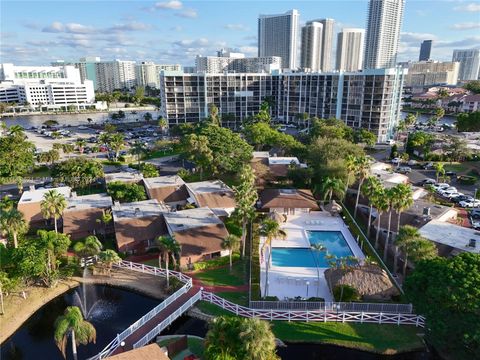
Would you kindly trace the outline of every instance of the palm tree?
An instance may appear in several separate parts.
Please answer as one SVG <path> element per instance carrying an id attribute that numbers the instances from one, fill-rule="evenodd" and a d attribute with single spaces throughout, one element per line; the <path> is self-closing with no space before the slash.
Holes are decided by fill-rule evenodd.
<path id="1" fill-rule="evenodd" d="M 135 141 L 135 142 L 129 151 L 133 154 L 137 156 L 137 161 L 139 168 L 140 166 L 142 156 L 146 151 L 146 149 L 144 143 L 140 141 Z"/>
<path id="2" fill-rule="evenodd" d="M 324 200 L 329 199 L 329 202 L 333 201 L 332 200 L 333 195 L 337 195 L 340 199 L 344 194 L 345 190 L 344 184 L 342 180 L 338 178 L 334 178 L 326 177 L 322 183 L 321 188 L 322 193 L 324 194 Z"/>
<path id="3" fill-rule="evenodd" d="M 77 139 L 75 142 L 76 145 L 80 154 L 82 154 L 87 143 L 85 139 Z"/>
<path id="4" fill-rule="evenodd" d="M 361 189 L 362 186 L 364 181 L 367 177 L 369 175 L 370 163 L 369 159 L 366 156 L 356 157 L 355 162 L 356 166 L 355 167 L 355 171 L 359 182 L 357 190 L 357 193 L 354 213 L 354 217 L 356 217 Z"/>
<path id="5" fill-rule="evenodd" d="M 101 251 L 103 247 L 102 243 L 100 242 L 96 236 L 91 235 L 91 236 L 86 237 L 84 241 L 80 241 L 74 244 L 73 248 L 74 252 L 78 254 L 81 257 L 88 257 L 96 255 L 98 255 Z"/>
<path id="6" fill-rule="evenodd" d="M 432 258 L 437 255 L 437 251 L 434 244 L 422 237 L 418 229 L 414 227 L 409 225 L 405 225 L 400 228 L 398 235 L 395 241 L 397 245 L 403 252 L 405 257 L 403 267 L 403 276 L 405 279 L 408 264 L 408 260 L 409 256 L 413 258 L 415 262 L 424 259 Z"/>
<path id="7" fill-rule="evenodd" d="M 64 196 L 55 190 L 50 190 L 44 194 L 44 198 L 41 202 L 41 211 L 44 218 L 48 219 L 53 218 L 54 220 L 55 232 L 58 233 L 57 224 L 57 219 L 62 216 L 64 210 L 67 206 L 67 202 Z"/>
<path id="8" fill-rule="evenodd" d="M 348 154 L 346 157 L 345 161 L 345 165 L 347 173 L 347 180 L 345 184 L 345 192 L 344 196 L 348 195 L 347 194 L 348 188 L 350 185 L 351 178 L 352 174 L 354 176 L 356 172 L 356 165 L 357 167 L 355 155 Z"/>
<path id="9" fill-rule="evenodd" d="M 362 192 L 364 196 L 368 199 L 369 199 L 369 206 L 370 204 L 369 213 L 367 231 L 367 237 L 371 236 L 370 235 L 372 214 L 374 201 L 374 197 L 377 193 L 377 190 L 381 187 L 381 183 L 379 179 L 378 178 L 373 176 L 369 176 L 366 180 L 362 187 Z"/>
<path id="10" fill-rule="evenodd" d="M 388 206 L 388 221 L 387 232 L 384 247 L 383 261 L 386 262 L 388 251 L 389 242 L 391 226 L 391 217 L 393 209 L 392 205 L 393 205 L 394 192 L 393 188 L 391 188 L 385 190 L 385 195 L 386 195 L 385 199 Z"/>
<path id="11" fill-rule="evenodd" d="M 264 296 L 268 296 L 268 272 L 270 264 L 271 252 L 271 244 L 274 239 L 286 239 L 286 232 L 280 228 L 278 222 L 272 219 L 265 219 L 262 223 L 261 232 L 260 230 L 261 235 L 265 237 L 265 240 L 263 244 L 261 250 L 261 254 L 267 246 L 269 249 L 268 256 L 266 259 L 266 276 L 265 283 Z"/>
<path id="12" fill-rule="evenodd" d="M 106 267 L 107 271 L 110 275 L 111 269 L 114 263 L 115 264 L 121 262 L 122 260 L 114 250 L 108 249 L 107 250 L 101 251 L 98 255 L 98 257 L 101 263 Z"/>
<path id="13" fill-rule="evenodd" d="M 158 120 L 158 125 L 160 128 L 162 132 L 163 134 L 165 130 L 168 126 L 168 124 L 167 120 L 162 117 L 161 116 Z"/>
<path id="14" fill-rule="evenodd" d="M 439 177 L 442 176 L 442 178 L 445 174 L 445 172 L 444 165 L 442 163 L 438 162 L 434 164 L 434 168 L 436 175 L 436 179 L 437 183 L 439 181 Z"/>
<path id="15" fill-rule="evenodd" d="M 167 283 L 167 289 L 169 286 L 169 259 L 171 255 L 175 268 L 176 264 L 176 258 L 181 252 L 181 247 L 172 236 L 160 236 L 156 240 L 160 250 L 159 259 L 159 267 L 161 267 L 161 257 L 163 256 L 165 260 L 165 264 Z"/>
<path id="16" fill-rule="evenodd" d="M 65 311 L 64 314 L 58 317 L 55 322 L 54 338 L 57 345 L 66 359 L 66 347 L 69 334 L 72 340 L 73 356 L 75 360 L 77 359 L 77 350 L 76 348 L 79 344 L 86 345 L 91 342 L 96 343 L 96 331 L 94 326 L 89 322 L 85 320 L 79 307 L 73 306 L 68 306 Z"/>
<path id="17" fill-rule="evenodd" d="M 0 230 L 2 233 L 11 235 L 13 239 L 14 248 L 18 248 L 18 234 L 25 234 L 28 230 L 28 225 L 24 218 L 23 214 L 17 209 L 12 207 L 8 210 L 2 210 L 0 216 Z M 4 206 L 8 209 L 8 204 L 1 204 Z"/>
<path id="18" fill-rule="evenodd" d="M 96 219 L 96 222 L 99 223 L 103 224 L 103 236 L 105 241 L 106 239 L 107 226 L 113 219 L 112 214 L 110 210 L 105 210 L 107 211 L 103 211 L 101 216 L 99 217 L 101 218 Z"/>
<path id="19" fill-rule="evenodd" d="M 223 240 L 221 245 L 223 249 L 228 250 L 229 250 L 229 262 L 230 272 L 232 269 L 232 255 L 234 251 L 238 251 L 240 246 L 240 240 L 237 236 L 230 234 L 224 239 Z"/>
<path id="20" fill-rule="evenodd" d="M 110 135 L 108 144 L 109 148 L 115 152 L 115 159 L 118 159 L 119 154 L 120 150 L 124 147 L 124 138 L 123 134 L 119 133 L 115 133 L 115 134 Z"/>
<path id="21" fill-rule="evenodd" d="M 381 226 L 381 218 L 382 214 L 389 210 L 389 204 L 387 198 L 386 192 L 384 188 L 383 187 L 379 187 L 376 191 L 372 199 L 370 200 L 372 201 L 374 206 L 377 210 L 378 215 L 377 224 L 376 234 L 375 241 L 375 248 L 377 248 L 378 250 L 379 237 Z"/>
<path id="22" fill-rule="evenodd" d="M 414 203 L 412 190 L 410 185 L 404 184 L 397 184 L 392 190 L 392 206 L 398 214 L 397 225 L 397 235 L 400 228 L 401 218 L 402 212 L 411 207 Z M 398 248 L 399 247 L 395 246 L 394 268 L 394 272 L 397 267 L 398 253 Z"/>
<path id="23" fill-rule="evenodd" d="M 19 125 L 12 125 L 12 126 L 8 128 L 8 134 L 11 136 L 24 138 L 25 136 L 23 127 L 22 127 Z"/>

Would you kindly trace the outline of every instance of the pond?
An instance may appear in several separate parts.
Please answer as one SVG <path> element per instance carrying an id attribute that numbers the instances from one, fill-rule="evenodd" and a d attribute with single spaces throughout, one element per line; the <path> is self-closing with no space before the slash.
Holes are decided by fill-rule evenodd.
<path id="1" fill-rule="evenodd" d="M 80 345 L 78 349 L 78 359 L 83 360 L 98 353 L 119 333 L 158 304 L 157 300 L 125 290 L 106 286 L 95 285 L 90 288 L 89 293 L 94 292 L 101 301 L 100 305 L 91 308 L 89 321 L 94 325 L 97 331 L 97 342 L 86 346 Z M 76 289 L 70 291 L 48 303 L 38 311 L 11 337 L 1 345 L 1 352 L 0 359 L 5 360 L 24 360 L 37 359 L 60 360 L 64 358 L 53 340 L 54 323 L 56 318 L 61 315 L 67 306 L 77 303 Z M 440 359 L 428 351 L 424 351 L 387 356 L 330 345 L 316 344 L 301 344 L 287 343 L 285 347 L 279 348 L 277 352 L 281 359 L 324 360 L 434 360 Z M 161 334 L 163 335 L 180 334 L 186 334 L 205 337 L 208 327 L 207 322 L 186 316 L 182 316 Z M 72 359 L 70 341 L 67 346 L 67 359 Z"/>
<path id="2" fill-rule="evenodd" d="M 78 359 L 85 359 L 98 353 L 118 334 L 158 304 L 158 300 L 122 289 L 107 286 L 91 285 L 89 291 L 89 297 L 93 291 L 100 301 L 97 306 L 91 308 L 89 321 L 95 326 L 97 333 L 97 340 L 95 344 L 83 345 L 78 346 Z M 55 319 L 64 312 L 66 307 L 77 303 L 76 288 L 51 301 L 39 310 L 11 337 L 1 345 L 1 360 L 40 359 L 46 359 L 50 360 L 63 359 L 62 355 L 55 343 L 53 336 Z M 67 348 L 68 354 L 67 358 L 71 360 L 71 342 L 68 342 Z"/>

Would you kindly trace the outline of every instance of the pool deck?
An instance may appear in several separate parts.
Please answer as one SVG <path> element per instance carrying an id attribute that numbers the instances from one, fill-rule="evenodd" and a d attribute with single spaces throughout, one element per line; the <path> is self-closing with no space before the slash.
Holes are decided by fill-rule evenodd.
<path id="1" fill-rule="evenodd" d="M 316 297 L 320 297 L 325 299 L 325 301 L 334 301 L 323 272 L 328 268 L 294 267 L 281 267 L 272 265 L 271 258 L 268 274 L 268 287 L 266 296 L 275 296 L 282 300 L 299 296 L 303 298 Z M 366 258 L 341 217 L 337 216 L 331 216 L 330 213 L 322 211 L 316 211 L 295 215 L 288 215 L 287 222 L 281 224 L 281 228 L 288 234 L 286 240 L 274 239 L 272 242 L 272 248 L 310 248 L 310 243 L 307 236 L 306 231 L 310 230 L 315 231 L 340 231 L 347 242 L 354 256 L 362 260 Z M 266 273 L 265 270 L 266 260 L 261 255 L 261 291 L 264 296 L 265 288 Z M 271 253 L 267 247 L 264 251 L 264 256 L 269 258 Z M 260 242 L 260 249 L 261 249 L 265 239 L 261 237 Z"/>

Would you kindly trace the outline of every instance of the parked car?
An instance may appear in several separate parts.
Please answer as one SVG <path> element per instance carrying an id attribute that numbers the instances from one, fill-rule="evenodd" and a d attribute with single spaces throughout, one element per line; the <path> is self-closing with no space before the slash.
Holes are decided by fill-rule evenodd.
<path id="1" fill-rule="evenodd" d="M 431 162 L 427 163 L 422 166 L 424 169 L 429 169 L 433 168 L 433 163 Z"/>
<path id="2" fill-rule="evenodd" d="M 480 209 L 473 209 L 470 211 L 470 215 L 473 216 L 480 216 Z"/>
<path id="3" fill-rule="evenodd" d="M 448 192 L 458 192 L 456 188 L 454 187 L 448 186 L 450 187 L 442 188 L 438 189 L 437 192 L 438 193 L 441 195 L 442 195 Z"/>
<path id="4" fill-rule="evenodd" d="M 460 195 L 453 198 L 451 199 L 456 203 L 460 203 L 462 201 L 469 201 L 473 200 L 473 197 L 468 195 Z"/>
<path id="5" fill-rule="evenodd" d="M 410 166 L 414 166 L 417 165 L 417 161 L 412 159 L 413 160 L 409 160 L 407 164 Z"/>
<path id="6" fill-rule="evenodd" d="M 432 185 L 436 192 L 437 191 L 441 189 L 445 189 L 449 187 L 450 187 L 450 185 L 446 183 L 439 183 Z"/>
<path id="7" fill-rule="evenodd" d="M 401 160 L 399 157 L 395 157 L 397 158 L 393 158 L 391 161 L 392 164 L 400 164 Z"/>
<path id="8" fill-rule="evenodd" d="M 464 208 L 473 208 L 480 207 L 480 200 L 471 200 L 469 201 L 463 201 L 459 203 L 459 207 L 460 206 Z"/>
<path id="9" fill-rule="evenodd" d="M 449 194 L 444 194 L 445 197 L 451 200 L 455 199 L 456 197 L 464 195 L 463 193 L 460 193 L 456 191 L 455 192 L 447 193 Z"/>
<path id="10" fill-rule="evenodd" d="M 429 185 L 434 185 L 436 184 L 436 180 L 428 178 L 421 180 L 421 184 L 424 186 Z"/>
<path id="11" fill-rule="evenodd" d="M 447 176 L 452 177 L 456 177 L 457 175 L 457 173 L 452 171 L 448 171 L 444 174 Z"/>
<path id="12" fill-rule="evenodd" d="M 397 170 L 396 168 L 396 172 L 400 173 L 407 174 L 411 172 L 411 168 L 406 166 L 400 166 Z"/>

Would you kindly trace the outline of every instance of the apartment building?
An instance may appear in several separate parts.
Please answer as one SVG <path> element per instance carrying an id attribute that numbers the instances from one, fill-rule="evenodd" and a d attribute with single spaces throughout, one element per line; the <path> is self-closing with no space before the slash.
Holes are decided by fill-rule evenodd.
<path id="1" fill-rule="evenodd" d="M 196 56 L 196 68 L 197 72 L 202 73 L 218 74 L 226 72 L 235 73 L 256 73 L 269 72 L 273 70 L 280 70 L 282 66 L 282 58 L 277 56 L 253 57 L 249 57 L 249 58 L 237 56 Z M 242 55 L 244 54 L 236 53 Z"/>
<path id="2" fill-rule="evenodd" d="M 256 74 L 251 73 L 235 74 L 204 74 L 162 73 L 160 77 L 161 107 L 161 115 L 168 120 L 171 125 L 183 123 L 193 123 L 202 121 L 208 114 L 208 104 L 214 104 L 219 108 L 220 114 L 230 114 L 231 121 L 223 125 L 234 128 L 238 127 L 244 119 L 257 113 L 263 101 L 267 98 L 274 100 L 273 117 L 277 120 L 286 123 L 298 122 L 298 115 L 304 113 L 323 118 L 335 117 L 344 120 L 349 127 L 366 129 L 376 134 L 378 141 L 385 141 L 391 137 L 399 117 L 401 95 L 405 70 L 398 68 L 392 69 L 372 69 L 361 72 Z"/>
<path id="3" fill-rule="evenodd" d="M 95 64 L 96 67 L 97 91 L 102 92 L 112 92 L 118 89 L 130 89 L 136 86 L 135 65 L 135 61 L 112 60 L 114 61 L 103 61 Z"/>
<path id="4" fill-rule="evenodd" d="M 460 63 L 458 62 L 449 62 L 427 61 L 421 61 L 419 62 L 412 62 L 407 64 L 408 73 L 405 77 L 404 85 L 407 87 L 422 87 L 436 85 L 456 85 L 459 73 Z"/>
<path id="5" fill-rule="evenodd" d="M 365 31 L 364 29 L 350 28 L 345 28 L 340 32 L 338 34 L 337 46 L 336 63 L 336 69 L 342 71 L 356 71 L 362 69 L 363 61 L 364 37 Z"/>
<path id="6" fill-rule="evenodd" d="M 135 65 L 135 72 L 136 82 L 137 86 L 144 87 L 148 86 L 154 88 L 159 88 L 159 75 L 162 70 L 171 71 L 181 71 L 182 68 L 180 64 L 156 64 L 152 62 L 145 61 Z"/>
<path id="7" fill-rule="evenodd" d="M 473 80 L 477 80 L 479 78 L 480 70 L 480 49 L 464 49 L 460 50 L 454 50 L 453 54 L 452 61 L 460 63 L 458 78 L 459 81 Z"/>

